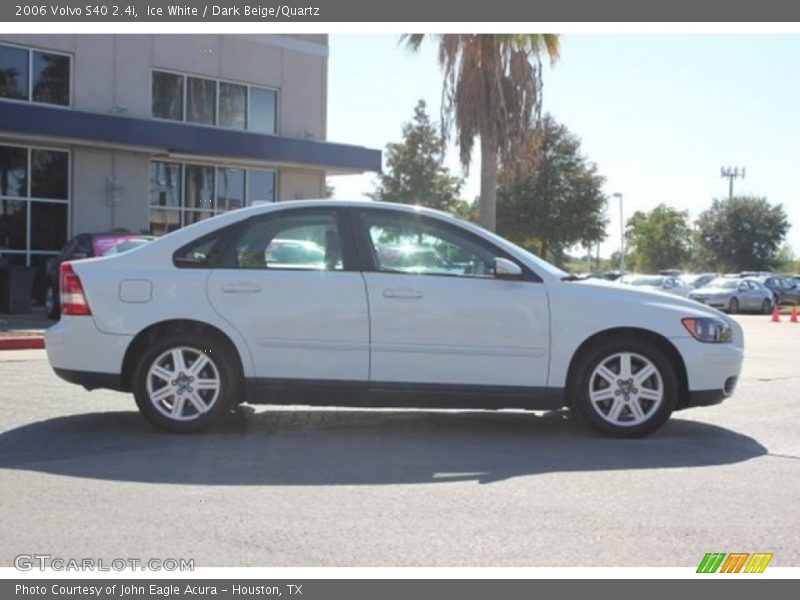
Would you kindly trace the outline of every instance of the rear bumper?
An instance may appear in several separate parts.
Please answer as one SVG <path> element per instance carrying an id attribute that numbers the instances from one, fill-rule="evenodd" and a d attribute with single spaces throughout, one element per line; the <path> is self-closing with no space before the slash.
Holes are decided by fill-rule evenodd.
<path id="1" fill-rule="evenodd" d="M 92 317 L 62 316 L 61 320 L 45 331 L 45 347 L 51 367 L 65 380 L 83 385 L 83 381 L 75 381 L 79 376 L 72 373 L 87 373 L 112 381 L 112 377 L 121 378 L 123 359 L 133 336 L 106 334 L 97 329 Z M 105 385 L 92 387 L 110 387 Z"/>

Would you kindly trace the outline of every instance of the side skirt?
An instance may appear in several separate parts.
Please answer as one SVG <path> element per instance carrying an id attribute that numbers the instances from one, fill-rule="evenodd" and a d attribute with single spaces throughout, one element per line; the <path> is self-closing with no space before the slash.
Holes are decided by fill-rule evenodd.
<path id="1" fill-rule="evenodd" d="M 433 384 L 383 382 L 364 382 L 329 380 L 265 379 L 247 379 L 246 384 L 248 402 L 252 404 L 271 404 L 280 405 L 295 404 L 325 406 L 464 409 L 497 409 L 510 408 L 534 410 L 554 410 L 565 406 L 564 390 L 560 388 Z"/>

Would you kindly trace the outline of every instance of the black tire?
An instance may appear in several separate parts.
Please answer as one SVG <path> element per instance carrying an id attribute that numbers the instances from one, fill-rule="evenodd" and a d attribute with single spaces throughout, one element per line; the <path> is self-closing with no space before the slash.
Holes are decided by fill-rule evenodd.
<path id="1" fill-rule="evenodd" d="M 45 288 L 43 301 L 46 317 L 52 320 L 57 320 L 60 316 L 60 301 L 59 296 L 56 292 L 53 283 L 48 281 Z"/>
<path id="2" fill-rule="evenodd" d="M 766 315 L 770 314 L 770 313 L 772 309 L 772 304 L 769 299 L 765 298 L 762 303 L 762 307 L 761 310 L 762 314 Z"/>
<path id="3" fill-rule="evenodd" d="M 637 438 L 645 436 L 659 429 L 669 418 L 677 404 L 679 396 L 679 384 L 675 366 L 667 355 L 655 344 L 647 340 L 636 337 L 622 336 L 616 339 L 604 341 L 585 352 L 579 359 L 568 387 L 571 405 L 584 422 L 600 433 L 609 436 L 623 438 Z M 591 380 L 595 369 L 619 353 L 631 353 L 647 360 L 654 366 L 660 378 L 663 391 L 659 405 L 645 400 L 647 407 L 643 412 L 647 419 L 637 424 L 614 424 L 599 414 L 599 410 L 590 399 L 590 390 L 594 384 Z M 644 404 L 638 403 L 640 410 Z M 608 403 L 614 402 L 612 397 Z M 621 396 L 614 390 L 616 396 Z"/>
<path id="4" fill-rule="evenodd" d="M 187 332 L 169 334 L 156 340 L 142 352 L 132 373 L 132 387 L 137 406 L 144 417 L 157 428 L 174 433 L 184 433 L 200 431 L 219 422 L 243 397 L 243 377 L 240 366 L 229 343 L 215 335 Z M 206 390 L 194 390 L 191 386 L 196 384 L 186 382 L 187 387 L 181 392 L 181 413 L 184 419 L 173 418 L 163 412 L 178 402 L 176 393 L 170 394 L 160 402 L 153 401 L 148 390 L 149 371 L 156 361 L 163 362 L 167 353 L 181 348 L 182 360 L 199 359 L 201 352 L 211 366 L 204 367 L 196 377 L 215 378 L 219 383 L 216 395 Z M 207 403 L 208 409 L 201 413 L 192 402 L 187 403 L 189 396 Z M 162 379 L 154 377 L 152 387 L 157 391 L 170 386 Z M 186 362 L 186 375 L 190 372 L 192 363 Z M 163 382 L 160 387 L 155 388 L 155 382 Z M 170 382 L 175 385 L 176 379 Z"/>
<path id="5" fill-rule="evenodd" d="M 728 310 L 729 314 L 737 314 L 739 311 L 739 303 L 737 298 L 732 298 L 729 303 Z"/>

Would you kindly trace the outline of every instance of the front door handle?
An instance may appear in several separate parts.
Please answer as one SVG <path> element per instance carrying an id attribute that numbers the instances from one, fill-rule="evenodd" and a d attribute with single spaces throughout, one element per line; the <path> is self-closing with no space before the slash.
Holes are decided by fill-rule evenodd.
<path id="1" fill-rule="evenodd" d="M 423 297 L 423 293 L 417 290 L 409 289 L 386 289 L 382 291 L 385 298 L 398 299 L 418 299 Z"/>
<path id="2" fill-rule="evenodd" d="M 222 290 L 225 293 L 258 293 L 262 291 L 262 287 L 260 285 L 248 283 L 232 283 L 223 285 Z"/>

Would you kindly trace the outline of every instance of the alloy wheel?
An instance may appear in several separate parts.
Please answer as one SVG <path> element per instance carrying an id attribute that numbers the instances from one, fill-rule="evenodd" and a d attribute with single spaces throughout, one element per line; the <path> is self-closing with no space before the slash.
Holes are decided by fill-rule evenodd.
<path id="1" fill-rule="evenodd" d="M 646 357 L 632 352 L 620 352 L 609 356 L 601 361 L 593 371 L 589 379 L 589 398 L 592 409 L 605 421 L 615 426 L 630 427 L 639 425 L 647 421 L 656 413 L 664 398 L 664 383 L 660 372 L 656 365 Z"/>
<path id="2" fill-rule="evenodd" d="M 147 373 L 146 388 L 150 402 L 159 412 L 171 420 L 182 421 L 190 421 L 198 418 L 209 411 L 220 397 L 221 380 L 218 368 L 208 354 L 196 348 L 183 346 L 169 349 L 158 356 L 152 363 Z"/>

